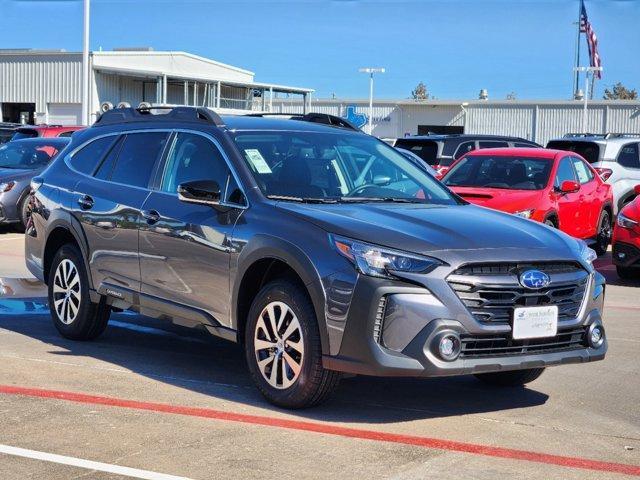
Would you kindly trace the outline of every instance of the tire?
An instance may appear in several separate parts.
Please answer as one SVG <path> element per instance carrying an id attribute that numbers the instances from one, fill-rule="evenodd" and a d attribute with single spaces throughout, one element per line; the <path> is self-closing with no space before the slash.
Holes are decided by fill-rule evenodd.
<path id="1" fill-rule="evenodd" d="M 19 209 L 18 208 L 21 223 L 22 227 L 26 230 L 30 214 L 29 209 L 29 193 L 23 198 L 18 205 Z"/>
<path id="2" fill-rule="evenodd" d="M 600 218 L 598 223 L 598 227 L 596 239 L 596 242 L 594 246 L 594 250 L 598 256 L 602 256 L 606 253 L 608 248 L 611 241 L 611 230 L 612 232 L 611 218 L 609 213 L 606 209 L 601 212 Z"/>
<path id="3" fill-rule="evenodd" d="M 528 369 L 490 373 L 476 374 L 475 377 L 485 383 L 496 386 L 505 387 L 509 387 L 522 386 L 535 380 L 544 372 L 545 368 L 535 368 L 533 369 Z"/>
<path id="4" fill-rule="evenodd" d="M 307 408 L 324 402 L 338 385 L 341 373 L 324 369 L 322 365 L 322 354 L 318 324 L 313 306 L 306 292 L 298 284 L 288 280 L 283 279 L 268 283 L 258 294 L 252 303 L 245 331 L 245 353 L 248 367 L 254 382 L 265 398 L 276 406 L 291 409 Z M 274 323 L 278 333 L 274 336 Z"/>
<path id="5" fill-rule="evenodd" d="M 88 275 L 84 260 L 78 247 L 72 244 L 66 244 L 57 251 L 54 257 L 49 274 L 48 289 L 49 306 L 54 325 L 61 335 L 67 338 L 75 340 L 93 340 L 103 333 L 108 323 L 111 310 L 103 301 L 97 304 L 90 301 Z"/>
<path id="6" fill-rule="evenodd" d="M 618 275 L 621 279 L 629 280 L 636 279 L 636 278 L 640 279 L 640 269 L 631 268 L 631 267 L 616 266 L 616 270 Z"/>
<path id="7" fill-rule="evenodd" d="M 549 218 L 544 221 L 544 224 L 552 228 L 558 229 L 556 228 L 558 228 L 555 222 L 552 218 Z"/>

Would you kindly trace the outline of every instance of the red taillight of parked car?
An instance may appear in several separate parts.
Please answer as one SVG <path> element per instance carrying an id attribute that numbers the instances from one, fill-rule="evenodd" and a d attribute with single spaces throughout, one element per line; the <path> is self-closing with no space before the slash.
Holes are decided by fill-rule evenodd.
<path id="1" fill-rule="evenodd" d="M 612 175 L 613 171 L 612 169 L 606 168 L 596 167 L 595 169 L 602 179 L 604 181 L 606 181 Z"/>

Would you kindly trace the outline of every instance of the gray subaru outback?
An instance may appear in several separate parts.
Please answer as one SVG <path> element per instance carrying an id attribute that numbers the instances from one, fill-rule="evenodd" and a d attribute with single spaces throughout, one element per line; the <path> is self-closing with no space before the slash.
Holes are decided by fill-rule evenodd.
<path id="1" fill-rule="evenodd" d="M 267 400 L 281 407 L 298 408 L 318 404 L 328 397 L 343 373 L 417 377 L 471 375 L 496 386 L 520 386 L 537 379 L 547 366 L 603 360 L 607 347 L 602 319 L 605 279 L 593 269 L 594 252 L 583 243 L 542 224 L 468 204 L 385 143 L 363 133 L 337 117 L 313 114 L 276 118 L 265 116 L 220 116 L 207 109 L 180 107 L 165 110 L 117 109 L 105 113 L 94 126 L 74 135 L 64 155 L 32 182 L 32 219 L 25 238 L 28 269 L 47 284 L 54 326 L 68 339 L 87 340 L 96 338 L 106 329 L 111 311 L 130 309 L 162 320 L 201 329 L 242 345 L 251 376 Z"/>

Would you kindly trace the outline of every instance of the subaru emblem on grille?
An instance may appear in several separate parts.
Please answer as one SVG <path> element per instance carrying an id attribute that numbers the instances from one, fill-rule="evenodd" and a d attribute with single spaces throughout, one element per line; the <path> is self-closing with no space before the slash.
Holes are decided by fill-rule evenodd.
<path id="1" fill-rule="evenodd" d="M 527 270 L 520 275 L 519 280 L 521 285 L 526 288 L 531 289 L 538 289 L 543 288 L 549 285 L 550 281 L 550 277 L 545 273 L 541 271 L 537 270 Z"/>

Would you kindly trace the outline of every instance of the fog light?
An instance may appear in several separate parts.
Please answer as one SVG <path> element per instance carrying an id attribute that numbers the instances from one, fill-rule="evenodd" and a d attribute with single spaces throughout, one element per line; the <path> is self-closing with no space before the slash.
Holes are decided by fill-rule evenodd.
<path id="1" fill-rule="evenodd" d="M 438 350 L 440 357 L 444 360 L 449 361 L 453 361 L 458 357 L 460 353 L 460 349 L 461 345 L 460 338 L 455 334 L 448 333 L 441 337 L 438 343 Z"/>
<path id="2" fill-rule="evenodd" d="M 601 325 L 597 324 L 593 324 L 589 329 L 588 334 L 588 339 L 589 345 L 593 348 L 599 348 L 603 344 L 604 340 L 604 329 Z"/>

